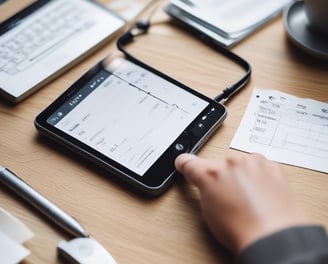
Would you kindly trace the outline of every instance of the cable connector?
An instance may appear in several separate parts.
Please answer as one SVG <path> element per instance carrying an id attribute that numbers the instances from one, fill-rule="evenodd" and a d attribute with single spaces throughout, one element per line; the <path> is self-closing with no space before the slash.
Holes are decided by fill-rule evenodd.
<path id="1" fill-rule="evenodd" d="M 121 49 L 121 47 L 127 44 L 133 40 L 134 38 L 134 37 L 145 34 L 148 30 L 150 26 L 150 24 L 149 20 L 141 20 L 137 22 L 134 25 L 120 37 L 117 43 L 118 48 Z"/>
<path id="2" fill-rule="evenodd" d="M 150 26 L 150 21 L 148 20 L 139 20 L 135 25 L 136 27 L 145 31 L 146 32 L 147 32 Z"/>

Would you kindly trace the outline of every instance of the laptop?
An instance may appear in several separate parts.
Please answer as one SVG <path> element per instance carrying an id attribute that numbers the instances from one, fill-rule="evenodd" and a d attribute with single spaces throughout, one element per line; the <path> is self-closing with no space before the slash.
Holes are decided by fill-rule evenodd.
<path id="1" fill-rule="evenodd" d="M 19 102 L 68 69 L 106 41 L 111 36 L 125 25 L 125 20 L 96 2 L 89 0 L 40 0 L 33 2 L 23 9 L 0 24 L 0 95 L 13 103 Z"/>

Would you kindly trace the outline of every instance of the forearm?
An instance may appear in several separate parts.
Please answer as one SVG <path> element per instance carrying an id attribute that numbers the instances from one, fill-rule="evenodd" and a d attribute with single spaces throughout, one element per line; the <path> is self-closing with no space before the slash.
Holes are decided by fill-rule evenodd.
<path id="1" fill-rule="evenodd" d="M 308 263 L 315 264 L 328 263 L 328 238 L 324 228 L 317 226 L 302 226 L 296 227 L 288 228 L 268 236 L 262 238 L 256 241 L 241 252 L 237 259 L 237 264 L 250 264 L 255 263 L 262 264 L 260 263 L 271 264 L 310 264 Z"/>

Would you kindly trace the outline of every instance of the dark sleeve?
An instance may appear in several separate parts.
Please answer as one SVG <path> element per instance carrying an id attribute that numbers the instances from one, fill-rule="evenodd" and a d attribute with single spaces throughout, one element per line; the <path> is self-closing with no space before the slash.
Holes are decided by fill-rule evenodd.
<path id="1" fill-rule="evenodd" d="M 286 229 L 260 239 L 256 241 L 244 250 L 237 258 L 237 264 L 284 264 L 328 264 L 328 238 L 324 228 L 319 226 L 301 226 L 299 227 L 294 227 Z"/>

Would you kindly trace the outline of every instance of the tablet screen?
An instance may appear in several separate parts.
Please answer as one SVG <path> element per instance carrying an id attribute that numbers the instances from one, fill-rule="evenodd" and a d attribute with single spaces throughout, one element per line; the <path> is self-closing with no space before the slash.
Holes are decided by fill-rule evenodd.
<path id="1" fill-rule="evenodd" d="M 63 104 L 47 119 L 47 123 L 66 133 L 141 176 L 149 169 L 188 126 L 210 103 L 143 68 L 122 58 L 116 58 L 97 74 L 67 101 Z"/>

